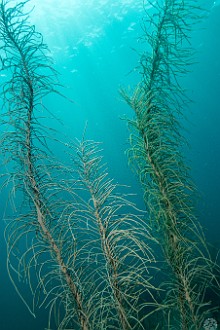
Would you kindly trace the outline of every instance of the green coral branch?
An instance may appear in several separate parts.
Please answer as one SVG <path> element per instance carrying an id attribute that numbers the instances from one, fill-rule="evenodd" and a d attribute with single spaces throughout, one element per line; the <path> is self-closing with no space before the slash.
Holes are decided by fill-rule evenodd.
<path id="1" fill-rule="evenodd" d="M 200 18 L 200 9 L 195 1 L 166 0 L 152 5 L 153 9 L 152 17 L 146 10 L 146 19 L 144 19 L 144 34 L 143 39 L 147 41 L 152 51 L 145 52 L 140 59 L 140 69 L 142 77 L 142 81 L 135 89 L 132 96 L 128 95 L 124 90 L 120 91 L 122 96 L 135 112 L 134 119 L 128 121 L 131 132 L 130 139 L 131 147 L 128 151 L 129 162 L 137 173 L 144 189 L 144 198 L 149 214 L 149 221 L 156 230 L 156 234 L 173 280 L 167 286 L 167 293 L 165 299 L 165 303 L 169 318 L 180 329 L 201 329 L 203 317 L 202 310 L 207 304 L 205 300 L 205 292 L 212 284 L 213 278 L 210 273 L 210 268 L 213 269 L 213 262 L 203 253 L 207 250 L 202 232 L 198 228 L 194 210 L 195 188 L 190 178 L 189 171 L 181 151 L 184 141 L 181 135 L 181 127 L 180 120 L 182 116 L 184 107 L 188 101 L 179 82 L 180 77 L 188 72 L 188 67 L 192 62 L 193 51 L 190 45 L 190 33 L 192 24 Z M 205 278 L 205 285 L 200 285 Z"/>

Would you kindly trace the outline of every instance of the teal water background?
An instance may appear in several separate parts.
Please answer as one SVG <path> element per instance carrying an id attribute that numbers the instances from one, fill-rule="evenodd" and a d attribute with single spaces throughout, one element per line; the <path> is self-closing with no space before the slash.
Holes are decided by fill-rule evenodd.
<path id="1" fill-rule="evenodd" d="M 60 82 L 64 86 L 61 90 L 73 103 L 56 96 L 50 96 L 45 102 L 50 112 L 63 123 L 59 124 L 48 114 L 47 125 L 54 127 L 70 140 L 82 137 L 84 128 L 87 122 L 86 138 L 102 142 L 104 160 L 108 163 L 109 174 L 116 182 L 131 186 L 131 191 L 138 194 L 134 199 L 139 207 L 143 207 L 139 186 L 134 176 L 128 167 L 125 151 L 129 146 L 128 139 L 129 134 L 126 122 L 120 118 L 125 116 L 132 117 L 132 111 L 123 101 L 118 92 L 120 86 L 124 87 L 133 86 L 137 83 L 140 77 L 135 69 L 138 65 L 139 53 L 146 47 L 139 39 L 143 34 L 141 27 L 143 12 L 142 1 L 134 0 L 62 0 L 30 0 L 30 6 L 35 6 L 30 16 L 30 22 L 36 25 L 36 29 L 43 34 L 45 43 L 49 46 L 55 67 L 60 74 Z M 209 241 L 220 248 L 220 150 L 219 146 L 220 142 L 220 32 L 220 4 L 209 1 L 206 5 L 211 10 L 208 18 L 193 32 L 192 42 L 197 51 L 197 63 L 192 67 L 192 71 L 183 81 L 183 85 L 193 102 L 186 111 L 186 116 L 189 120 L 184 122 L 186 133 L 190 146 L 186 151 L 186 158 L 192 169 L 192 176 L 198 188 L 201 198 L 198 207 L 199 219 L 204 227 Z M 0 330 L 40 330 L 45 328 L 47 324 L 47 312 L 44 307 L 36 311 L 37 319 L 33 319 L 15 291 L 8 278 L 6 267 L 6 252 L 2 230 L 4 226 L 2 221 L 0 246 L 1 250 L 0 277 Z M 3 215 L 7 196 L 1 194 L 1 210 Z M 61 152 L 54 150 L 60 158 L 64 156 Z"/>

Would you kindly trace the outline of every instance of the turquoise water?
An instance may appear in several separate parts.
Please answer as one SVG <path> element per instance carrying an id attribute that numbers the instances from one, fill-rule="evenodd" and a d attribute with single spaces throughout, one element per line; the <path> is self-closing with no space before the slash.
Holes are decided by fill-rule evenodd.
<path id="1" fill-rule="evenodd" d="M 110 175 L 117 182 L 131 186 L 133 191 L 138 193 L 140 188 L 134 176 L 128 167 L 126 157 L 124 153 L 128 146 L 128 133 L 126 122 L 120 118 L 125 116 L 132 117 L 132 112 L 121 98 L 118 92 L 119 87 L 134 86 L 139 79 L 138 72 L 134 68 L 138 67 L 139 54 L 144 46 L 138 38 L 142 36 L 141 21 L 143 16 L 142 1 L 127 0 L 127 1 L 96 0 L 78 1 L 70 0 L 60 1 L 38 0 L 29 2 L 35 6 L 29 20 L 36 25 L 36 29 L 43 34 L 45 43 L 49 46 L 55 67 L 60 74 L 60 82 L 64 86 L 61 90 L 72 102 L 53 95 L 45 101 L 50 112 L 61 120 L 62 124 L 58 124 L 54 119 L 48 119 L 48 124 L 57 129 L 70 140 L 82 137 L 83 131 L 87 122 L 86 137 L 103 143 L 103 154 L 108 166 Z M 220 200 L 219 188 L 220 184 L 219 128 L 220 118 L 219 98 L 220 74 L 220 7 L 217 0 L 215 4 L 210 1 L 209 8 L 212 8 L 209 16 L 192 36 L 194 47 L 198 50 L 197 59 L 198 63 L 192 67 L 192 72 L 184 79 L 183 84 L 188 91 L 189 97 L 194 101 L 186 111 L 186 115 L 189 121 L 185 123 L 186 132 L 191 148 L 186 150 L 186 156 L 191 165 L 193 177 L 197 185 L 201 198 L 198 208 L 201 223 L 205 226 L 208 238 L 216 247 L 220 245 L 220 210 L 219 206 Z M 5 268 L 5 249 L 3 239 L 1 235 L 1 269 L 0 330 L 15 330 L 44 329 L 47 324 L 47 313 L 43 308 L 37 312 L 37 320 L 33 319 L 17 295 L 8 278 Z M 2 210 L 6 196 L 1 196 Z M 141 199 L 136 197 L 137 204 L 142 207 Z M 55 150 L 58 156 L 64 157 Z"/>

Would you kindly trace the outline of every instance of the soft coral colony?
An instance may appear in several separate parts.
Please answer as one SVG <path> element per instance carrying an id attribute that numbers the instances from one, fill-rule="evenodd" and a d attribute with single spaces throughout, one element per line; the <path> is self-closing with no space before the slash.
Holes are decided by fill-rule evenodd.
<path id="1" fill-rule="evenodd" d="M 8 169 L 2 187 L 10 186 L 10 199 L 14 209 L 6 228 L 5 234 L 7 246 L 7 264 L 9 275 L 20 297 L 34 316 L 36 306 L 48 306 L 48 330 L 55 325 L 57 329 L 80 329 L 84 330 L 101 329 L 164 329 L 199 330 L 208 323 L 217 307 L 214 301 L 208 301 L 209 294 L 212 290 L 219 298 L 219 267 L 210 257 L 203 231 L 195 214 L 195 189 L 181 151 L 184 140 L 181 134 L 181 120 L 186 102 L 186 96 L 180 84 L 180 77 L 187 72 L 192 60 L 191 53 L 190 34 L 193 26 L 204 14 L 197 1 L 169 0 L 159 1 L 152 5 L 153 14 L 143 7 L 143 38 L 150 50 L 143 53 L 140 59 L 140 82 L 131 95 L 121 89 L 121 94 L 133 111 L 133 118 L 128 120 L 131 146 L 127 153 L 129 163 L 135 170 L 143 188 L 143 196 L 147 211 L 139 211 L 128 196 L 107 174 L 107 167 L 103 162 L 99 143 L 85 139 L 62 143 L 56 140 L 58 146 L 66 146 L 69 159 L 69 165 L 62 165 L 50 151 L 50 127 L 43 126 L 41 121 L 43 98 L 50 93 L 60 94 L 57 73 L 47 54 L 47 47 L 43 42 L 43 38 L 30 23 L 24 7 L 32 0 L 16 3 L 12 0 L 1 0 L 0 8 L 1 70 L 7 70 L 11 76 L 2 85 L 2 125 L 1 150 L 4 163 Z M 33 296 L 33 303 L 29 303 L 17 283 L 24 278 Z M 54 322 L 53 313 L 57 314 Z M 43 107 L 46 116 L 47 110 Z"/>

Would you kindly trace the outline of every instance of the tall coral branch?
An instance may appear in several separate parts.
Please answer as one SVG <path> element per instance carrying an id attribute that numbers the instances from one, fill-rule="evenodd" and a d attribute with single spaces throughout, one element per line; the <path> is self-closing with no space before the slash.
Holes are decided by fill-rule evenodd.
<path id="1" fill-rule="evenodd" d="M 152 50 L 143 54 L 140 60 L 140 68 L 142 79 L 131 97 L 121 90 L 122 95 L 135 112 L 134 120 L 129 121 L 132 133 L 130 137 L 131 148 L 128 152 L 129 160 L 135 167 L 144 190 L 144 198 L 149 214 L 149 220 L 157 230 L 159 240 L 166 261 L 173 277 L 165 301 L 171 303 L 171 309 L 172 323 L 180 329 L 201 329 L 203 317 L 202 310 L 205 303 L 205 293 L 207 288 L 212 286 L 212 277 L 209 270 L 213 266 L 209 257 L 197 220 L 194 214 L 195 188 L 191 181 L 188 168 L 181 152 L 184 140 L 181 134 L 181 120 L 184 107 L 188 101 L 184 91 L 179 82 L 181 76 L 187 72 L 192 60 L 193 51 L 190 45 L 190 36 L 191 26 L 202 17 L 197 14 L 200 10 L 196 1 L 166 0 L 152 4 L 152 16 L 146 11 L 146 18 L 144 22 L 144 32 L 143 39 L 147 41 Z M 205 285 L 202 284 L 203 276 L 207 281 Z M 176 305 L 179 314 L 175 315 Z M 204 268 L 202 275 L 200 267 Z M 168 295 L 172 295 L 172 299 Z"/>
<path id="2" fill-rule="evenodd" d="M 56 85 L 55 77 L 56 73 L 50 65 L 49 58 L 45 55 L 46 47 L 43 43 L 42 37 L 39 33 L 35 32 L 35 28 L 27 24 L 28 16 L 24 14 L 24 6 L 30 1 L 28 0 L 10 7 L 11 1 L 3 0 L 0 5 L 0 38 L 3 44 L 1 48 L 5 55 L 2 59 L 3 69 L 11 70 L 12 74 L 11 80 L 5 83 L 2 95 L 5 101 L 4 105 L 9 108 L 5 115 L 7 124 L 11 125 L 12 131 L 5 134 L 2 140 L 3 148 L 7 154 L 8 159 L 18 163 L 17 170 L 12 176 L 15 180 L 13 189 L 21 189 L 28 199 L 32 210 L 36 217 L 33 221 L 41 234 L 39 245 L 43 242 L 59 267 L 61 276 L 77 305 L 76 310 L 78 314 L 80 326 L 83 330 L 88 330 L 87 320 L 82 301 L 82 297 L 77 285 L 70 275 L 69 271 L 62 254 L 62 250 L 56 233 L 54 229 L 56 225 L 51 225 L 51 221 L 56 222 L 53 218 L 54 209 L 49 206 L 49 202 L 47 196 L 49 189 L 47 166 L 45 163 L 49 161 L 45 152 L 38 147 L 35 140 L 39 140 L 39 136 L 36 132 L 39 128 L 36 115 L 39 100 L 47 94 L 53 92 Z M 33 222 L 27 222 L 23 234 L 27 233 L 32 230 Z M 14 226 L 9 226 L 8 233 L 8 238 L 12 238 L 14 234 L 18 229 L 14 230 Z M 44 161 L 43 168 L 46 172 L 40 169 L 40 161 L 41 157 Z M 9 258 L 12 252 L 11 247 L 9 247 Z M 41 71 L 42 68 L 46 71 L 44 75 Z M 45 136 L 40 143 L 44 144 Z M 11 239 L 8 244 L 12 244 Z M 16 225 L 19 227 L 18 220 Z"/>

